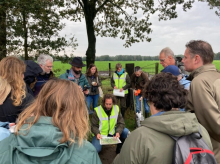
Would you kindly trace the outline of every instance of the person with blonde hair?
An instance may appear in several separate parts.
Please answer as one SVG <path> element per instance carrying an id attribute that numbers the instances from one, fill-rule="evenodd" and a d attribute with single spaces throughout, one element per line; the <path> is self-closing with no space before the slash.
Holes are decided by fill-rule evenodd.
<path id="1" fill-rule="evenodd" d="M 12 134 L 7 138 L 0 142 L 0 164 L 13 163 L 36 163 L 47 164 L 45 163 L 62 164 L 64 163 L 69 164 L 80 163 L 101 164 L 98 154 L 92 144 L 86 141 L 89 130 L 89 118 L 86 105 L 83 94 L 77 85 L 69 80 L 55 79 L 51 79 L 43 86 L 38 96 L 33 103 L 20 114 L 16 128 L 15 134 Z"/>
<path id="2" fill-rule="evenodd" d="M 6 80 L 8 84 L 11 88 L 10 92 L 5 92 L 6 88 L 3 88 L 7 86 L 5 86 L 0 88 L 2 93 L 1 95 L 4 94 L 5 98 L 1 98 L 2 105 L 1 103 L 0 105 L 0 121 L 5 122 L 15 122 L 17 118 L 19 113 L 33 100 L 32 96 L 26 92 L 26 85 L 23 79 L 25 70 L 25 66 L 24 62 L 16 57 L 10 56 L 7 57 L 3 58 L 0 62 L 0 76 L 2 80 Z"/>

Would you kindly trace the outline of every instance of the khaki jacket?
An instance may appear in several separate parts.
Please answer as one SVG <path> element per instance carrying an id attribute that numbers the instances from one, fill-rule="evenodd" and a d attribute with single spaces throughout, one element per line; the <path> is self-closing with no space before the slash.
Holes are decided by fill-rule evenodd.
<path id="1" fill-rule="evenodd" d="M 112 164 L 171 164 L 173 156 L 173 150 L 175 142 L 169 135 L 178 137 L 190 134 L 195 132 L 199 132 L 199 127 L 200 125 L 202 135 L 204 140 L 207 144 L 210 149 L 212 150 L 211 142 L 208 133 L 203 126 L 199 124 L 196 118 L 195 114 L 187 112 L 175 111 L 170 111 L 164 113 L 161 115 L 148 118 L 144 120 L 141 124 L 142 126 L 133 131 L 124 142 L 123 146 L 119 155 L 117 155 Z"/>
<path id="2" fill-rule="evenodd" d="M 220 164 L 220 74 L 216 69 L 216 68 L 213 64 L 210 64 L 199 67 L 190 74 L 190 76 L 192 80 L 190 87 L 186 109 L 187 110 L 195 113 L 197 117 L 199 122 L 205 127 L 209 134 L 210 135 L 214 151 L 215 156 L 218 163 Z"/>

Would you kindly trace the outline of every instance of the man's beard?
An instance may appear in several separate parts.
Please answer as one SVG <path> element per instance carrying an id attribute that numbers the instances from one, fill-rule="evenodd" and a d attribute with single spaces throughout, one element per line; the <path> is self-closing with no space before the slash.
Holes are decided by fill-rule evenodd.
<path id="1" fill-rule="evenodd" d="M 81 72 L 82 71 L 77 71 L 73 69 L 74 73 L 76 74 L 80 74 Z"/>

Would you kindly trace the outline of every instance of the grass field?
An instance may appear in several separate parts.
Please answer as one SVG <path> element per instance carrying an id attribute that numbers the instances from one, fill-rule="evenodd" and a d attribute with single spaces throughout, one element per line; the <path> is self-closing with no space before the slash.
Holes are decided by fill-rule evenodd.
<path id="1" fill-rule="evenodd" d="M 159 61 L 120 61 L 120 62 L 125 69 L 125 64 L 134 63 L 136 67 L 137 66 L 140 66 L 144 71 L 148 72 L 150 68 L 155 66 L 155 63 L 159 63 L 159 62 Z M 125 119 L 126 127 L 131 131 L 135 129 L 135 115 L 134 111 L 128 110 L 127 110 L 125 115 Z M 70 64 L 64 64 L 58 61 L 55 61 L 54 64 L 53 70 L 56 76 L 57 77 L 58 77 L 66 71 L 66 69 L 70 69 Z M 109 66 L 109 63 L 111 63 L 111 66 L 112 70 L 115 70 L 115 65 L 119 62 L 115 61 L 98 61 L 95 63 L 98 69 L 99 70 L 103 71 L 107 71 Z M 112 93 L 112 89 L 110 85 L 110 79 L 108 78 L 103 80 L 102 81 L 102 87 L 104 94 L 108 93 Z M 213 62 L 219 71 L 220 69 L 220 60 L 217 60 Z M 164 68 L 159 64 L 159 72 Z M 83 67 L 82 71 L 84 72 L 86 71 L 86 67 Z M 100 97 L 98 105 L 101 104 L 101 99 Z M 152 69 L 154 69 L 153 67 Z M 151 69 L 150 71 L 152 71 Z"/>
<path id="2" fill-rule="evenodd" d="M 136 65 L 134 66 L 139 66 L 146 72 L 150 72 L 154 71 L 154 69 L 155 63 L 159 63 L 159 62 L 159 61 L 125 61 L 120 61 L 121 65 L 122 63 L 123 68 L 125 68 L 125 64 L 133 63 Z M 98 70 L 103 71 L 108 71 L 109 65 L 110 62 L 111 64 L 111 69 L 114 70 L 115 70 L 115 65 L 120 62 L 116 61 L 96 61 L 95 63 L 98 69 Z M 70 64 L 66 64 L 62 63 L 59 61 L 55 61 L 54 64 L 53 69 L 55 73 L 56 76 L 58 77 L 63 73 L 67 70 L 65 69 L 70 69 Z M 220 69 L 220 60 L 215 60 L 213 63 L 219 71 Z M 159 64 L 159 72 L 164 68 Z M 86 67 L 83 67 L 82 71 L 84 72 L 86 71 Z"/>

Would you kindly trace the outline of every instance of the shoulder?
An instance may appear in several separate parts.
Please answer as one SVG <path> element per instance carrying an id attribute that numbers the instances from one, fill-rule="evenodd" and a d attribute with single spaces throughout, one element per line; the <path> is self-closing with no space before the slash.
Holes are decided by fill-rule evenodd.
<path id="1" fill-rule="evenodd" d="M 59 78 L 62 79 L 67 79 L 67 78 L 69 71 L 70 70 L 66 70 L 66 72 L 60 75 Z"/>
<path id="2" fill-rule="evenodd" d="M 77 164 L 78 163 L 100 163 L 100 160 L 98 156 L 97 152 L 95 148 L 90 142 L 86 141 L 85 140 L 81 146 L 80 146 L 76 143 L 72 144 L 70 148 L 71 148 L 71 152 L 75 152 L 73 153 L 72 154 L 72 158 L 70 159 L 74 160 L 77 160 Z M 76 161 L 72 161 L 75 162 L 76 162 Z"/>

